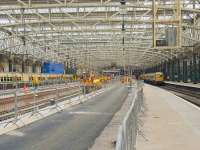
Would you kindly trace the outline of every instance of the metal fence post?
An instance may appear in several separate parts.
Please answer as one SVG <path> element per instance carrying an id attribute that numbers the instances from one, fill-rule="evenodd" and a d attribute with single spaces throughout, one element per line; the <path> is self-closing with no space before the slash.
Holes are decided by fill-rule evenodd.
<path id="1" fill-rule="evenodd" d="M 56 90 L 57 90 L 56 93 L 56 98 L 58 101 L 59 97 L 59 87 L 57 85 Z"/>
<path id="2" fill-rule="evenodd" d="M 17 94 L 18 90 L 17 87 L 18 89 L 17 83 L 16 81 L 16 86 L 14 94 L 15 96 L 15 122 L 17 122 L 18 118 L 18 95 Z"/>
<path id="3" fill-rule="evenodd" d="M 61 112 L 62 110 L 62 108 L 58 105 L 59 95 L 60 97 L 59 92 L 59 88 L 57 84 L 56 91 L 56 95 L 55 100 L 54 98 L 56 109 L 57 107 L 59 111 L 59 107 Z"/>
<path id="4" fill-rule="evenodd" d="M 38 112 L 38 108 L 39 109 L 37 105 L 37 87 L 35 87 L 34 92 L 34 103 L 35 113 Z"/>
<path id="5" fill-rule="evenodd" d="M 39 111 L 39 108 L 37 104 L 37 95 L 38 97 L 37 92 L 37 87 L 35 86 L 33 90 L 33 111 L 30 117 L 37 113 L 41 115 Z"/>
<path id="6" fill-rule="evenodd" d="M 80 89 L 81 93 L 79 93 L 79 98 L 78 98 L 81 103 L 82 103 L 81 100 L 81 95 L 82 91 L 80 83 L 79 86 L 79 91 Z"/>
<path id="7" fill-rule="evenodd" d="M 86 95 L 86 88 L 84 84 L 83 86 L 83 90 L 84 98 Z"/>

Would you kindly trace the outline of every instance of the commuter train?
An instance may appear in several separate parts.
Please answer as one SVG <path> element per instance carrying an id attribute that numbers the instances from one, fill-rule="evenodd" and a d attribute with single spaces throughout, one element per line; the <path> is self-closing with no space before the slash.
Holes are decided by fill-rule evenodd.
<path id="1" fill-rule="evenodd" d="M 164 74 L 161 72 L 154 72 L 156 73 L 152 73 L 142 74 L 140 77 L 140 79 L 144 80 L 144 82 L 156 85 L 163 85 L 164 83 Z"/>
<path id="2" fill-rule="evenodd" d="M 6 89 L 13 88 L 13 85 L 17 82 L 19 86 L 24 86 L 22 85 L 26 83 L 28 84 L 32 84 L 33 86 L 35 85 L 39 85 L 43 83 L 51 83 L 51 82 L 56 80 L 59 81 L 69 81 L 76 80 L 75 76 L 70 74 L 44 74 L 26 73 L 0 73 L 0 89 Z"/>

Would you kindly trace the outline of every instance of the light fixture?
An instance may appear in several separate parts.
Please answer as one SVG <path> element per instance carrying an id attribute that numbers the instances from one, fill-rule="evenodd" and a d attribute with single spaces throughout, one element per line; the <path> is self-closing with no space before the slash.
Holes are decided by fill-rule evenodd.
<path id="1" fill-rule="evenodd" d="M 121 15 L 123 15 L 127 14 L 126 4 L 126 0 L 121 0 L 120 2 L 121 6 L 120 7 L 120 11 L 119 11 Z"/>

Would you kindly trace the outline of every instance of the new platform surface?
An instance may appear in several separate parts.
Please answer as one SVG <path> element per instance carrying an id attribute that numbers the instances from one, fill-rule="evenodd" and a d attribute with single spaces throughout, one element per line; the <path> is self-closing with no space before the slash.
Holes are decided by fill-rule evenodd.
<path id="1" fill-rule="evenodd" d="M 198 150 L 200 146 L 200 141 L 199 143 L 200 135 L 200 109 L 192 104 L 191 104 L 169 92 L 154 86 L 148 85 L 145 84 L 144 89 L 145 104 L 144 113 L 141 113 L 140 119 L 142 123 L 140 129 L 141 131 L 137 139 L 137 150 Z"/>

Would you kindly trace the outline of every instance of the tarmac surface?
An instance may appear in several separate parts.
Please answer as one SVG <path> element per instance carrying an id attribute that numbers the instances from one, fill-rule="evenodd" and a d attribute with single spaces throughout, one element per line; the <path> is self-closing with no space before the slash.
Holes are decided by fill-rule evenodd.
<path id="1" fill-rule="evenodd" d="M 128 89 L 120 84 L 116 84 L 115 87 L 89 100 L 84 103 L 65 110 L 60 113 L 55 114 L 42 120 L 36 122 L 20 129 L 12 131 L 4 135 L 0 136 L 0 150 L 88 150 L 93 144 L 95 140 L 110 121 L 115 113 L 119 110 L 123 103 L 128 93 Z"/>

